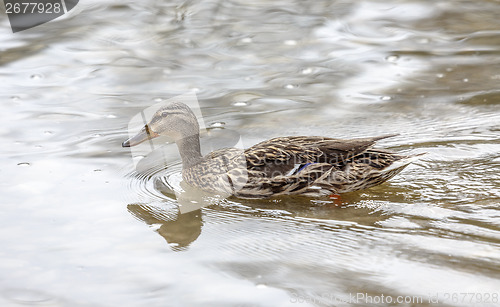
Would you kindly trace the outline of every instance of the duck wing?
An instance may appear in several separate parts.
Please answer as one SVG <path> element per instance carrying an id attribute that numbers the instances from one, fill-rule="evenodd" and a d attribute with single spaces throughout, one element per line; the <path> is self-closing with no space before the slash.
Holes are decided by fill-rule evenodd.
<path id="1" fill-rule="evenodd" d="M 301 169 L 310 164 L 317 163 L 326 163 L 332 166 L 340 169 L 345 165 L 347 161 L 371 148 L 378 140 L 394 136 L 396 135 L 386 135 L 377 137 L 350 139 L 338 139 L 315 136 L 303 136 L 281 137 L 268 140 L 246 149 L 245 154 L 248 170 L 258 172 L 269 177 L 273 177 L 279 175 L 292 175 L 298 173 Z"/>

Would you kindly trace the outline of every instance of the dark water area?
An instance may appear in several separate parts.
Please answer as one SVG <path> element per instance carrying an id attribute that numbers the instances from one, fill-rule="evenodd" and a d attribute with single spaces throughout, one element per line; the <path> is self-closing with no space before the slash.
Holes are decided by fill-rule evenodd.
<path id="1" fill-rule="evenodd" d="M 352 1 L 82 1 L 67 15 L 38 27 L 13 34 L 4 10 L 0 10 L 0 139 L 3 145 L 0 154 L 0 245 L 0 306 L 406 306 L 499 306 L 500 296 L 500 1 L 375 1 Z M 174 145 L 164 147 L 169 154 L 156 164 L 154 153 L 144 159 L 120 145 L 128 136 L 129 120 L 145 109 L 187 92 L 196 95 L 208 133 L 203 135 L 202 144 L 231 142 L 236 137 L 246 147 L 272 137 L 292 135 L 320 135 L 339 138 L 363 137 L 397 133 L 397 137 L 381 140 L 379 146 L 406 153 L 428 153 L 390 181 L 374 188 L 342 195 L 340 205 L 327 198 L 284 197 L 267 200 L 229 199 L 180 215 L 178 201 L 168 190 L 179 178 L 180 158 Z"/>

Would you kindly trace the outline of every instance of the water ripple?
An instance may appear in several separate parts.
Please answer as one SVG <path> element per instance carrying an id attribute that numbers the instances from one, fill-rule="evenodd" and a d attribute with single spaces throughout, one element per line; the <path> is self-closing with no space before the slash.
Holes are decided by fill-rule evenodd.
<path id="1" fill-rule="evenodd" d="M 175 199 L 175 192 L 173 191 L 180 189 L 179 184 L 181 179 L 180 170 L 180 161 L 173 164 L 167 168 L 160 164 L 155 164 L 144 167 L 140 164 L 131 172 L 126 175 L 129 179 L 128 189 L 138 194 L 138 197 L 149 203 L 150 202 L 155 202 Z"/>

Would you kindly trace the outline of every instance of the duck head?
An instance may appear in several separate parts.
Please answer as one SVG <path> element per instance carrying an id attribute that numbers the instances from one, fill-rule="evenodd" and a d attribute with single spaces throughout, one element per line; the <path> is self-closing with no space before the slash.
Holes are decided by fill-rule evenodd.
<path id="1" fill-rule="evenodd" d="M 147 124 L 134 136 L 122 143 L 122 147 L 131 147 L 139 144 L 145 141 L 161 136 L 168 136 L 176 142 L 191 136 L 195 136 L 199 135 L 199 126 L 196 117 L 190 108 L 185 104 L 178 102 L 174 102 L 158 110 L 153 116 L 150 122 Z"/>

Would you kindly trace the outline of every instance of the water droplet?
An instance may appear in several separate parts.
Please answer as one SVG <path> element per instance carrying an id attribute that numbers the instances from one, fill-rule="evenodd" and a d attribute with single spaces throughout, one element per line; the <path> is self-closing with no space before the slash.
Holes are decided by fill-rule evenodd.
<path id="1" fill-rule="evenodd" d="M 159 102 L 163 101 L 163 98 L 160 97 L 156 97 L 152 99 L 154 100 L 152 101 Z"/>
<path id="2" fill-rule="evenodd" d="M 98 138 L 98 137 L 102 137 L 102 134 L 96 133 L 94 134 L 92 134 L 91 137 Z"/>
<path id="3" fill-rule="evenodd" d="M 31 79 L 38 80 L 43 78 L 43 75 L 39 74 L 34 74 L 30 76 Z"/>
<path id="4" fill-rule="evenodd" d="M 214 128 L 220 128 L 224 127 L 226 123 L 224 122 L 215 122 L 209 125 L 211 126 L 209 127 Z"/>
<path id="5" fill-rule="evenodd" d="M 305 68 L 302 70 L 302 74 L 309 74 L 313 72 L 313 69 L 311 68 Z"/>
<path id="6" fill-rule="evenodd" d="M 390 96 L 382 96 L 380 99 L 383 101 L 387 101 L 392 100 L 392 97 Z"/>
<path id="7" fill-rule="evenodd" d="M 105 117 L 107 118 L 117 118 L 117 116 L 112 114 L 110 114 Z"/>
<path id="8" fill-rule="evenodd" d="M 256 288 L 260 289 L 264 289 L 268 287 L 267 286 L 263 284 L 258 284 L 257 283 Z"/>
<path id="9" fill-rule="evenodd" d="M 443 73 L 440 73 L 436 74 L 436 77 L 439 78 L 443 78 L 444 76 L 444 74 Z"/>
<path id="10" fill-rule="evenodd" d="M 298 85 L 290 84 L 288 84 L 284 86 L 284 88 L 289 89 L 293 89 L 298 87 Z"/>
<path id="11" fill-rule="evenodd" d="M 285 39 L 284 44 L 289 46 L 293 46 L 297 45 L 297 41 L 295 40 L 286 40 Z"/>
<path id="12" fill-rule="evenodd" d="M 391 56 L 387 56 L 386 59 L 385 57 L 386 61 L 391 62 L 397 62 L 399 60 L 399 56 L 397 55 L 389 55 Z"/>
<path id="13" fill-rule="evenodd" d="M 464 82 L 469 82 L 469 79 L 468 78 L 464 78 L 463 81 Z"/>
<path id="14" fill-rule="evenodd" d="M 184 39 L 183 42 L 186 47 L 195 47 L 195 43 L 190 39 Z"/>
<path id="15" fill-rule="evenodd" d="M 144 155 L 138 155 L 136 156 L 135 156 L 132 158 L 135 163 L 137 163 L 145 157 Z"/>
<path id="16" fill-rule="evenodd" d="M 453 71 L 453 68 L 449 68 L 451 67 L 445 69 L 447 70 L 445 71 L 449 72 Z"/>
<path id="17" fill-rule="evenodd" d="M 421 38 L 417 40 L 418 43 L 423 44 L 427 44 L 431 41 L 427 38 Z"/>
<path id="18" fill-rule="evenodd" d="M 240 42 L 245 43 L 250 43 L 252 42 L 252 38 L 246 37 L 248 38 L 244 38 L 240 40 Z"/>
<path id="19" fill-rule="evenodd" d="M 21 162 L 16 165 L 20 166 L 25 167 L 32 165 L 28 162 Z"/>
<path id="20" fill-rule="evenodd" d="M 195 87 L 190 89 L 194 92 L 199 92 L 200 90 L 200 88 Z"/>
<path id="21" fill-rule="evenodd" d="M 232 105 L 234 106 L 241 107 L 248 106 L 250 103 L 246 101 L 235 101 L 237 102 L 233 102 Z"/>

